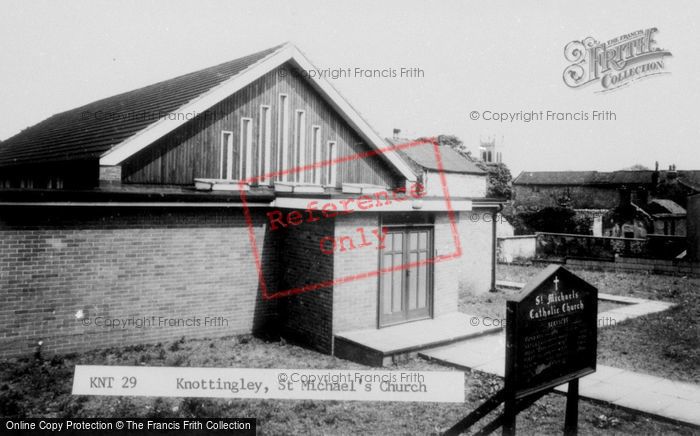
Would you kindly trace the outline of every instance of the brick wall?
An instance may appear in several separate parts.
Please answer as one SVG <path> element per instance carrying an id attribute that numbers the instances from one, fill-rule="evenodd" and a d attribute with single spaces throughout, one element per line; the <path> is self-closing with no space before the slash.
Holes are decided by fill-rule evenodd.
<path id="1" fill-rule="evenodd" d="M 333 219 L 323 219 L 312 223 L 305 223 L 300 226 L 274 230 L 270 233 L 279 232 L 278 254 L 279 286 L 280 291 L 299 289 L 307 285 L 312 285 L 333 281 L 333 255 L 323 254 L 320 249 L 320 240 L 326 236 L 334 236 Z M 280 332 L 283 336 L 309 345 L 322 352 L 332 353 L 332 344 L 333 288 L 329 286 L 303 292 L 280 299 Z"/>
<path id="2" fill-rule="evenodd" d="M 257 271 L 250 248 L 248 229 L 240 209 L 147 208 L 29 207 L 0 209 L 0 356 L 10 356 L 31 353 L 39 340 L 47 352 L 72 352 L 99 347 L 175 340 L 183 336 L 190 338 L 217 337 L 260 330 L 272 330 L 331 354 L 333 332 L 376 328 L 378 289 L 378 254 L 376 244 L 330 255 L 322 254 L 317 243 L 325 235 L 358 237 L 357 228 L 379 229 L 378 213 L 354 214 L 301 226 L 285 232 L 268 231 L 263 213 L 253 209 L 254 232 L 270 292 L 366 273 L 368 277 L 290 297 L 263 301 L 260 294 Z M 463 249 L 462 257 L 435 264 L 434 311 L 435 316 L 456 311 L 460 285 L 476 291 L 488 288 L 490 264 L 485 250 L 490 250 L 490 223 L 475 223 L 462 217 L 458 226 Z M 447 214 L 434 215 L 435 244 L 438 254 L 454 253 L 455 246 Z M 105 325 L 112 320 L 131 323 L 124 328 L 109 328 Z M 164 326 L 159 323 L 177 322 L 178 326 Z"/>
<path id="3" fill-rule="evenodd" d="M 513 204 L 517 211 L 538 210 L 545 207 L 555 207 L 559 205 L 558 200 L 562 198 L 567 197 L 572 200 L 572 207 L 576 209 L 611 209 L 615 207 L 619 204 L 620 195 L 616 187 L 574 186 L 523 185 L 513 185 Z"/>
<path id="4" fill-rule="evenodd" d="M 497 258 L 499 263 L 507 263 L 532 261 L 536 255 L 536 247 L 537 235 L 519 235 L 521 236 L 498 237 L 497 242 Z"/>
<path id="5" fill-rule="evenodd" d="M 377 327 L 378 276 L 371 275 L 365 278 L 335 285 L 334 294 L 333 321 L 333 328 L 335 332 L 339 332 L 363 329 L 372 329 Z M 363 273 L 377 272 L 379 263 L 379 252 L 375 245 L 360 248 L 335 254 L 334 272 L 336 279 L 348 277 Z M 379 215 L 375 213 L 357 213 L 336 218 L 335 238 L 346 236 L 358 238 L 357 228 L 362 228 L 368 231 L 379 228 Z"/>
<path id="6" fill-rule="evenodd" d="M 653 274 L 668 275 L 687 275 L 693 277 L 700 277 L 700 263 L 696 263 L 680 260 L 672 260 L 652 259 L 625 257 L 617 257 L 612 261 L 573 259 L 567 259 L 565 263 L 574 267 L 579 268 L 601 271 L 608 271 L 637 273 L 644 272 Z"/>
<path id="7" fill-rule="evenodd" d="M 275 318 L 276 302 L 261 301 L 256 270 L 250 249 L 248 231 L 241 211 L 233 209 L 194 209 L 50 207 L 0 209 L 0 355 L 7 356 L 31 352 L 40 339 L 48 352 L 71 352 L 97 347 L 173 340 L 182 337 L 215 337 L 247 332 L 264 327 Z M 264 263 L 268 263 L 274 244 L 265 234 L 261 214 L 253 213 L 254 228 Z M 134 325 L 153 318 L 173 319 L 180 326 L 139 328 Z M 131 320 L 132 326 L 114 329 L 96 326 L 116 319 Z M 83 320 L 75 317 L 82 311 Z M 274 267 L 267 272 L 274 275 Z"/>

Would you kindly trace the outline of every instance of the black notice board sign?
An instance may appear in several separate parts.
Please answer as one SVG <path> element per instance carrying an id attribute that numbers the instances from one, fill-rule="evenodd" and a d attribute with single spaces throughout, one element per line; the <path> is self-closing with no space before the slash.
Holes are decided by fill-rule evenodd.
<path id="1" fill-rule="evenodd" d="M 521 398 L 565 383 L 594 372 L 596 368 L 597 326 L 597 289 L 562 266 L 550 265 L 526 285 L 518 295 L 508 300 L 507 304 L 505 389 L 511 398 Z"/>

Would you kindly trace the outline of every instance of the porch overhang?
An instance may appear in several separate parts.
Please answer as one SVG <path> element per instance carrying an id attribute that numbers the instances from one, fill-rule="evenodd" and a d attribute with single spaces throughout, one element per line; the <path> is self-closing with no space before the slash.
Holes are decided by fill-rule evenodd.
<path id="1" fill-rule="evenodd" d="M 281 209 L 293 209 L 304 210 L 309 209 L 341 211 L 350 213 L 359 212 L 442 212 L 452 211 L 456 212 L 471 211 L 473 206 L 471 199 L 464 199 L 452 200 L 448 203 L 445 199 L 406 199 L 399 201 L 388 201 L 382 203 L 374 197 L 369 195 L 364 198 L 358 197 L 323 198 L 303 197 L 278 197 L 271 203 L 271 207 Z"/>

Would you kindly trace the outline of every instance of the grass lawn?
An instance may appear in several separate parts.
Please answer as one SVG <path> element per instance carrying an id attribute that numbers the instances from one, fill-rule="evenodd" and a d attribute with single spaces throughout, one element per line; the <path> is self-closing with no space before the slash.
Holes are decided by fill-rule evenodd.
<path id="1" fill-rule="evenodd" d="M 467 373 L 465 377 L 466 404 L 265 400 L 98 397 L 70 395 L 75 364 L 287 368 L 349 368 L 368 369 L 363 366 L 281 342 L 265 342 L 259 339 L 225 338 L 227 339 L 179 341 L 173 343 L 119 348 L 58 357 L 47 360 L 15 359 L 0 362 L 0 416 L 25 417 L 257 417 L 261 434 L 285 435 L 292 434 L 422 435 L 439 434 L 502 387 L 498 377 L 477 373 Z M 582 402 L 579 411 L 580 435 L 624 434 L 693 434 L 693 430 L 614 409 Z M 518 433 L 526 435 L 561 434 L 564 418 L 564 397 L 552 394 L 542 399 L 518 417 Z M 391 370 L 446 370 L 446 368 L 420 359 L 413 359 Z"/>
<path id="2" fill-rule="evenodd" d="M 600 292 L 676 303 L 677 305 L 669 310 L 628 320 L 615 326 L 600 328 L 598 332 L 598 362 L 602 364 L 655 375 L 687 382 L 700 383 L 700 332 L 698 324 L 700 320 L 700 279 L 673 276 L 571 270 L 597 287 Z M 505 297 L 518 291 L 502 291 L 477 297 L 463 293 L 460 297 L 460 310 L 471 314 L 501 318 L 505 318 Z M 498 265 L 498 279 L 525 283 L 545 266 L 526 266 Z M 603 302 L 599 308 L 600 312 L 613 308 L 616 304 Z"/>

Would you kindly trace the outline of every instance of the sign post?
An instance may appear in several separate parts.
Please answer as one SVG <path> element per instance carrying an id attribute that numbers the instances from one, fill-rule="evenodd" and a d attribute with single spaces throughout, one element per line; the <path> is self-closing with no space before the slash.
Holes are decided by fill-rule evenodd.
<path id="1" fill-rule="evenodd" d="M 578 379 L 596 371 L 597 345 L 597 306 L 598 292 L 595 287 L 559 265 L 550 265 L 529 282 L 516 296 L 508 299 L 506 309 L 506 360 L 504 389 L 474 412 L 480 411 L 480 417 L 495 409 L 501 402 L 505 402 L 503 415 L 485 427 L 482 431 L 495 429 L 502 424 L 504 435 L 515 435 L 517 413 L 524 409 L 557 386 L 568 383 L 564 433 L 571 436 L 577 434 L 578 410 Z M 450 429 L 446 434 L 459 434 L 477 421 L 471 414 Z M 488 403 L 490 410 L 484 413 L 483 409 Z"/>
<path id="2" fill-rule="evenodd" d="M 579 379 L 570 381 L 568 386 L 564 432 L 565 436 L 574 436 L 577 434 L 578 416 L 578 395 Z"/>

